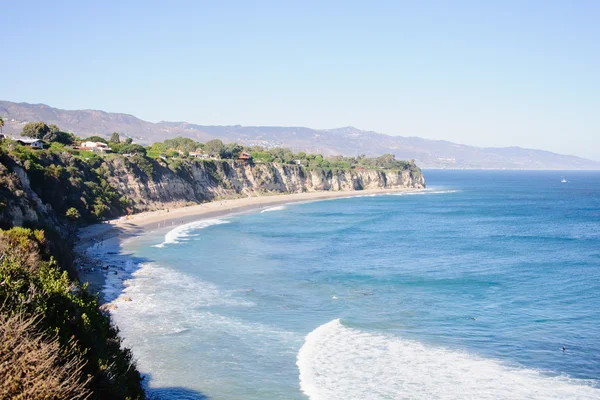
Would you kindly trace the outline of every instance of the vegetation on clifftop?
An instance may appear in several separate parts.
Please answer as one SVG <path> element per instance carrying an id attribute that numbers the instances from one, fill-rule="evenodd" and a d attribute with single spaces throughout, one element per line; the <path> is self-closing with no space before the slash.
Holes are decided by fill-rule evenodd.
<path id="1" fill-rule="evenodd" d="M 41 151 L 18 145 L 13 142 L 5 141 L 0 144 L 0 202 L 3 197 L 7 199 L 24 195 L 28 188 L 18 186 L 19 179 L 11 175 L 11 171 L 21 169 L 26 173 L 30 187 L 45 204 L 49 204 L 59 217 L 66 216 L 68 210 L 72 208 L 78 211 L 79 218 L 87 222 L 93 222 L 111 216 L 122 215 L 128 206 L 128 200 L 119 194 L 107 181 L 108 171 L 103 167 L 101 158 L 93 153 L 83 155 L 66 152 L 62 147 L 53 145 L 49 149 Z M 73 218 L 75 214 L 71 213 L 69 217 Z M 0 203 L 0 213 L 2 207 Z"/>

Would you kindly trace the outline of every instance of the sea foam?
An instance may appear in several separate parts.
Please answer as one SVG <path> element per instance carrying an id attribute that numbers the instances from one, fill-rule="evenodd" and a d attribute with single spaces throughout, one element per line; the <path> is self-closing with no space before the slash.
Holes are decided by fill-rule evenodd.
<path id="1" fill-rule="evenodd" d="M 175 244 L 179 243 L 186 238 L 191 237 L 190 233 L 195 230 L 202 229 L 210 226 L 222 224 L 229 223 L 229 221 L 218 219 L 210 219 L 206 220 L 197 221 L 181 225 L 169 231 L 165 236 L 163 242 L 153 246 L 156 247 L 161 248 L 168 244 Z"/>
<path id="2" fill-rule="evenodd" d="M 159 399 L 185 398 L 167 391 L 163 392 L 156 388 L 178 387 L 202 390 L 225 380 L 233 374 L 237 376 L 248 376 L 247 365 L 253 365 L 259 368 L 275 368 L 279 366 L 279 359 L 265 356 L 273 349 L 279 354 L 286 354 L 291 360 L 304 340 L 302 336 L 262 323 L 247 321 L 239 317 L 222 315 L 227 310 L 248 310 L 256 305 L 247 298 L 248 292 L 233 289 L 225 290 L 213 283 L 156 263 L 142 263 L 125 283 L 123 293 L 130 301 L 116 301 L 117 308 L 110 311 L 124 338 L 124 343 L 135 351 L 139 370 L 150 375 L 151 388 L 148 393 Z"/>
<path id="3" fill-rule="evenodd" d="M 277 206 L 269 208 L 268 208 L 261 211 L 261 213 L 277 211 L 280 211 L 285 209 L 285 206 Z"/>
<path id="4" fill-rule="evenodd" d="M 507 366 L 495 360 L 481 358 L 467 353 L 426 346 L 418 342 L 387 335 L 366 332 L 346 327 L 337 319 L 318 327 L 308 335 L 297 356 L 297 365 L 299 369 L 301 390 L 312 400 L 359 399 L 513 399 L 600 399 L 600 390 L 589 385 L 586 381 L 561 377 L 551 377 L 543 375 L 538 371 Z"/>

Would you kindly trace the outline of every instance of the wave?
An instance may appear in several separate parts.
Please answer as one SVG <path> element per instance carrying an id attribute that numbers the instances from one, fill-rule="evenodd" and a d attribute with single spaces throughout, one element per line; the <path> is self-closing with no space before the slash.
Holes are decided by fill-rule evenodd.
<path id="1" fill-rule="evenodd" d="M 148 317 L 135 322 L 141 332 L 165 335 L 185 334 L 189 329 L 195 310 L 204 315 L 208 315 L 207 308 L 215 306 L 222 307 L 254 307 L 255 303 L 245 299 L 233 292 L 219 290 L 217 286 L 210 282 L 192 278 L 185 274 L 153 263 L 144 263 L 136 266 L 136 270 L 128 275 L 108 275 L 103 292 L 105 296 L 112 295 L 117 299 L 113 302 L 118 306 L 112 313 L 115 317 L 125 314 L 142 315 Z M 114 296 L 114 292 L 121 292 L 121 297 Z"/>
<path id="2" fill-rule="evenodd" d="M 366 332 L 346 327 L 337 319 L 319 327 L 306 336 L 305 341 L 297 356 L 297 365 L 299 369 L 301 390 L 312 400 L 327 399 L 455 399 L 459 398 L 478 399 L 600 399 L 600 390 L 591 386 L 592 382 L 564 377 L 551 377 L 543 375 L 538 371 L 507 366 L 495 360 L 481 358 L 467 353 L 426 346 L 418 342 L 385 335 Z"/>
<path id="3" fill-rule="evenodd" d="M 210 282 L 156 263 L 142 263 L 125 284 L 123 293 L 130 301 L 115 301 L 116 308 L 111 311 L 111 316 L 120 329 L 126 345 L 134 350 L 140 371 L 150 374 L 150 382 L 153 387 L 166 387 L 211 388 L 215 390 L 215 383 L 233 375 L 248 376 L 248 365 L 270 371 L 280 367 L 278 358 L 269 356 L 270 352 L 285 354 L 288 359 L 293 360 L 298 348 L 302 345 L 303 336 L 266 324 L 248 321 L 243 318 L 246 310 L 256 305 L 249 298 L 251 292 L 242 292 L 238 289 L 225 290 Z M 156 398 L 184 398 L 174 394 L 170 397 L 165 392 Z M 232 313 L 240 316 L 226 315 Z"/>
<path id="4" fill-rule="evenodd" d="M 170 231 L 165 235 L 164 240 L 161 244 L 154 245 L 153 247 L 161 248 L 168 244 L 175 244 L 180 243 L 180 241 L 188 237 L 193 236 L 189 233 L 195 230 L 202 229 L 210 226 L 222 224 L 229 223 L 229 221 L 218 219 L 211 219 L 207 220 L 196 221 L 178 226 Z"/>
<path id="5" fill-rule="evenodd" d="M 261 213 L 277 211 L 280 211 L 285 209 L 285 206 L 277 206 L 269 208 L 268 208 L 261 211 Z"/>

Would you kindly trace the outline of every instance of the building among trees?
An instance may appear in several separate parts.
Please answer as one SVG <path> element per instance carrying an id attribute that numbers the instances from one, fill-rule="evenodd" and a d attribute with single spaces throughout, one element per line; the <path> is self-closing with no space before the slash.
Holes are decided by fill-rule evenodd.
<path id="1" fill-rule="evenodd" d="M 44 143 L 42 140 L 33 138 L 13 138 L 12 140 L 16 141 L 22 145 L 27 146 L 34 148 L 43 149 L 44 147 Z"/>
<path id="2" fill-rule="evenodd" d="M 110 147 L 105 143 L 101 142 L 85 141 L 87 142 L 82 142 L 80 146 L 79 147 L 80 150 L 84 150 L 102 153 L 106 153 L 111 152 L 111 151 Z"/>
<path id="3" fill-rule="evenodd" d="M 237 160 L 244 163 L 249 163 L 252 161 L 252 157 L 249 153 L 245 152 L 241 152 L 238 157 Z"/>

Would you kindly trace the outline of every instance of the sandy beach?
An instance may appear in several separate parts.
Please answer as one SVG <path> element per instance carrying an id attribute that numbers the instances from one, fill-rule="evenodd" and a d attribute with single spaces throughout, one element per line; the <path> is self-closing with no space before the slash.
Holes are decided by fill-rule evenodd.
<path id="1" fill-rule="evenodd" d="M 107 298 L 101 294 L 105 283 L 107 274 L 117 274 L 116 269 L 123 270 L 124 257 L 120 253 L 121 241 L 129 237 L 140 235 L 150 231 L 170 226 L 176 226 L 198 220 L 248 212 L 258 209 L 284 204 L 360 196 L 423 190 L 403 187 L 400 188 L 376 189 L 354 191 L 316 192 L 259 196 L 227 200 L 219 200 L 192 206 L 141 213 L 96 224 L 80 229 L 78 233 L 78 242 L 74 250 L 79 254 L 78 261 L 79 266 L 78 271 L 80 282 L 89 284 L 89 290 L 100 295 L 101 302 L 109 302 L 114 300 L 115 296 Z"/>

